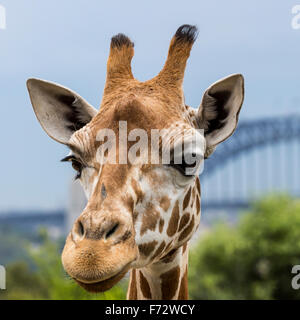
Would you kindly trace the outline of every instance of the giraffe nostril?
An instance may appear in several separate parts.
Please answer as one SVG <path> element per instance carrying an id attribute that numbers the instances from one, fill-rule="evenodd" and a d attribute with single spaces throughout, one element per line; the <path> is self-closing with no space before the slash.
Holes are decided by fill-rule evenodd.
<path id="1" fill-rule="evenodd" d="M 78 235 L 81 237 L 83 237 L 85 232 L 85 230 L 83 225 L 81 221 L 78 221 L 77 227 L 77 231 L 76 229 Z"/>
<path id="2" fill-rule="evenodd" d="M 119 226 L 119 223 L 115 223 L 108 231 L 105 236 L 105 239 L 107 239 L 111 236 L 112 236 Z"/>
<path id="3" fill-rule="evenodd" d="M 78 220 L 77 220 L 74 225 L 71 233 L 73 241 L 76 242 L 80 241 L 84 238 L 86 234 L 86 230 L 82 221 Z"/>

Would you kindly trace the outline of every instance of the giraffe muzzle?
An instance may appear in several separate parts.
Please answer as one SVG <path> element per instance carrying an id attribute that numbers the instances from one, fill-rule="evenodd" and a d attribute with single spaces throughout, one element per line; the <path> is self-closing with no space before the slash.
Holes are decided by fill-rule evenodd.
<path id="1" fill-rule="evenodd" d="M 123 278 L 130 268 L 130 264 L 126 265 L 121 271 L 110 277 L 104 280 L 93 282 L 83 282 L 82 280 L 74 279 L 77 283 L 87 291 L 96 293 L 99 292 L 103 292 L 110 289 L 111 288 L 118 282 Z"/>
<path id="2" fill-rule="evenodd" d="M 90 215 L 78 217 L 67 239 L 62 255 L 62 261 L 65 271 L 81 286 L 88 291 L 93 292 L 101 292 L 109 289 L 124 277 L 126 273 L 137 259 L 138 251 L 135 241 L 131 225 L 120 219 L 103 218 L 99 219 L 92 219 Z"/>

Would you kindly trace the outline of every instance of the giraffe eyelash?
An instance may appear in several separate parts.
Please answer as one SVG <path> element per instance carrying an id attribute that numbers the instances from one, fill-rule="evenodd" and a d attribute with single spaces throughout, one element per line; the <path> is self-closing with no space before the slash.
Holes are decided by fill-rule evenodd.
<path id="1" fill-rule="evenodd" d="M 70 155 L 66 157 L 62 159 L 61 158 L 61 162 L 72 162 L 72 165 L 73 169 L 77 171 L 77 173 L 74 179 L 76 180 L 80 178 L 81 176 L 82 170 L 84 167 L 84 166 L 80 160 L 74 156 L 72 155 Z"/>
<path id="2" fill-rule="evenodd" d="M 69 155 L 60 160 L 62 162 L 68 162 L 73 160 L 77 160 L 78 161 L 76 157 L 72 155 Z"/>

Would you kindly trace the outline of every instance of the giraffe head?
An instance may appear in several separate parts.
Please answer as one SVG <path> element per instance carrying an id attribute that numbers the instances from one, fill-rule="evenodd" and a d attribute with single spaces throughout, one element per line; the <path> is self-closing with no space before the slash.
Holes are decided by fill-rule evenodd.
<path id="1" fill-rule="evenodd" d="M 131 62 L 134 52 L 134 45 L 125 35 L 120 34 L 112 38 L 107 66 L 107 77 L 100 110 L 95 109 L 79 95 L 71 90 L 53 83 L 36 79 L 28 79 L 27 86 L 35 113 L 42 127 L 51 138 L 67 146 L 71 151 L 64 161 L 70 161 L 85 191 L 88 201 L 87 205 L 76 221 L 66 241 L 62 256 L 63 265 L 68 274 L 88 291 L 104 291 L 110 288 L 122 278 L 130 268 L 143 268 L 158 262 L 178 248 L 186 244 L 198 226 L 200 219 L 200 184 L 198 175 L 203 159 L 208 157 L 219 143 L 225 140 L 234 132 L 243 100 L 243 78 L 239 73 L 220 80 L 209 87 L 205 92 L 198 110 L 186 106 L 182 88 L 185 66 L 198 30 L 193 26 L 183 25 L 177 31 L 171 41 L 166 62 L 161 72 L 154 78 L 145 82 L 140 82 L 133 77 L 131 70 Z M 161 163 L 165 141 L 169 142 L 170 159 L 168 163 Z M 158 147 L 152 154 L 153 132 L 161 134 L 156 140 Z M 110 154 L 112 142 L 115 142 L 114 151 Z M 175 149 L 180 151 L 175 154 L 180 161 L 174 159 Z M 108 152 L 112 161 L 102 161 L 108 158 Z M 196 129 L 202 129 L 203 135 Z"/>

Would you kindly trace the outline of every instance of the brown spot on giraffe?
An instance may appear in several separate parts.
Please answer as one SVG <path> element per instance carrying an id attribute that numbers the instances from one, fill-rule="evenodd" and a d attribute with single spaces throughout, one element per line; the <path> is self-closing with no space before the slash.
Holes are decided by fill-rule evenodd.
<path id="1" fill-rule="evenodd" d="M 155 240 L 152 241 L 144 244 L 141 244 L 138 246 L 140 253 L 144 255 L 145 256 L 149 256 L 151 253 L 155 248 L 158 242 Z"/>
<path id="2" fill-rule="evenodd" d="M 137 197 L 137 202 L 141 201 L 142 200 L 144 196 L 144 192 L 143 192 L 135 179 L 132 179 L 131 181 L 131 185 Z"/>
<path id="3" fill-rule="evenodd" d="M 180 249 L 174 249 L 172 250 L 166 255 L 162 258 L 162 262 L 167 263 L 169 263 L 173 261 L 178 253 L 178 250 Z"/>
<path id="4" fill-rule="evenodd" d="M 189 204 L 191 196 L 191 187 L 190 187 L 184 199 L 183 204 L 183 210 L 185 210 L 185 209 Z"/>
<path id="5" fill-rule="evenodd" d="M 129 290 L 129 294 L 128 296 L 129 300 L 137 300 L 137 288 L 136 273 L 136 269 L 132 269 L 131 271 L 130 284 Z"/>
<path id="6" fill-rule="evenodd" d="M 178 232 L 180 232 L 187 224 L 190 218 L 190 213 L 186 212 L 188 213 L 186 213 L 181 217 L 179 225 Z"/>
<path id="7" fill-rule="evenodd" d="M 148 173 L 148 177 L 150 184 L 155 185 L 160 185 L 160 186 L 164 185 L 165 181 L 163 176 L 157 174 L 156 172 L 151 171 L 149 172 Z M 146 170 L 144 169 L 143 171 L 149 171 L 149 166 Z M 144 168 L 147 166 L 142 167 Z"/>
<path id="8" fill-rule="evenodd" d="M 143 296 L 147 299 L 151 299 L 151 292 L 149 284 L 147 280 L 144 276 L 142 272 L 141 271 L 139 272 L 140 278 L 140 285 Z"/>
<path id="9" fill-rule="evenodd" d="M 199 195 L 197 195 L 196 200 L 196 212 L 198 216 L 200 213 L 200 199 Z"/>
<path id="10" fill-rule="evenodd" d="M 159 232 L 162 233 L 164 225 L 164 221 L 165 220 L 161 219 L 159 221 Z"/>
<path id="11" fill-rule="evenodd" d="M 198 177 L 196 180 L 196 186 L 199 196 L 201 196 L 200 181 Z"/>
<path id="12" fill-rule="evenodd" d="M 179 204 L 177 200 L 173 209 L 167 230 L 167 233 L 169 237 L 173 236 L 176 232 L 178 227 L 179 213 Z"/>
<path id="13" fill-rule="evenodd" d="M 179 237 L 179 241 L 182 241 L 183 240 L 190 235 L 194 227 L 195 221 L 194 223 L 195 218 L 194 220 L 194 216 L 193 214 L 191 222 L 189 224 L 181 233 Z"/>
<path id="14" fill-rule="evenodd" d="M 124 202 L 127 206 L 129 210 L 133 211 L 135 202 L 132 196 L 131 195 L 127 197 L 123 200 L 125 200 Z M 134 220 L 135 220 L 135 218 L 137 217 L 133 216 Z"/>
<path id="15" fill-rule="evenodd" d="M 158 211 L 154 208 L 152 204 L 150 204 L 146 209 L 146 210 L 143 215 L 142 221 L 141 232 L 141 236 L 149 230 L 150 230 L 154 231 L 158 222 L 158 220 L 160 217 L 160 215 Z"/>
<path id="16" fill-rule="evenodd" d="M 162 295 L 162 299 L 168 300 L 172 299 L 175 295 L 178 287 L 180 273 L 180 269 L 178 265 L 170 270 L 161 275 L 161 285 Z"/>
<path id="17" fill-rule="evenodd" d="M 160 207 L 165 211 L 167 211 L 169 209 L 170 205 L 170 198 L 167 196 L 163 196 L 160 201 Z"/>

